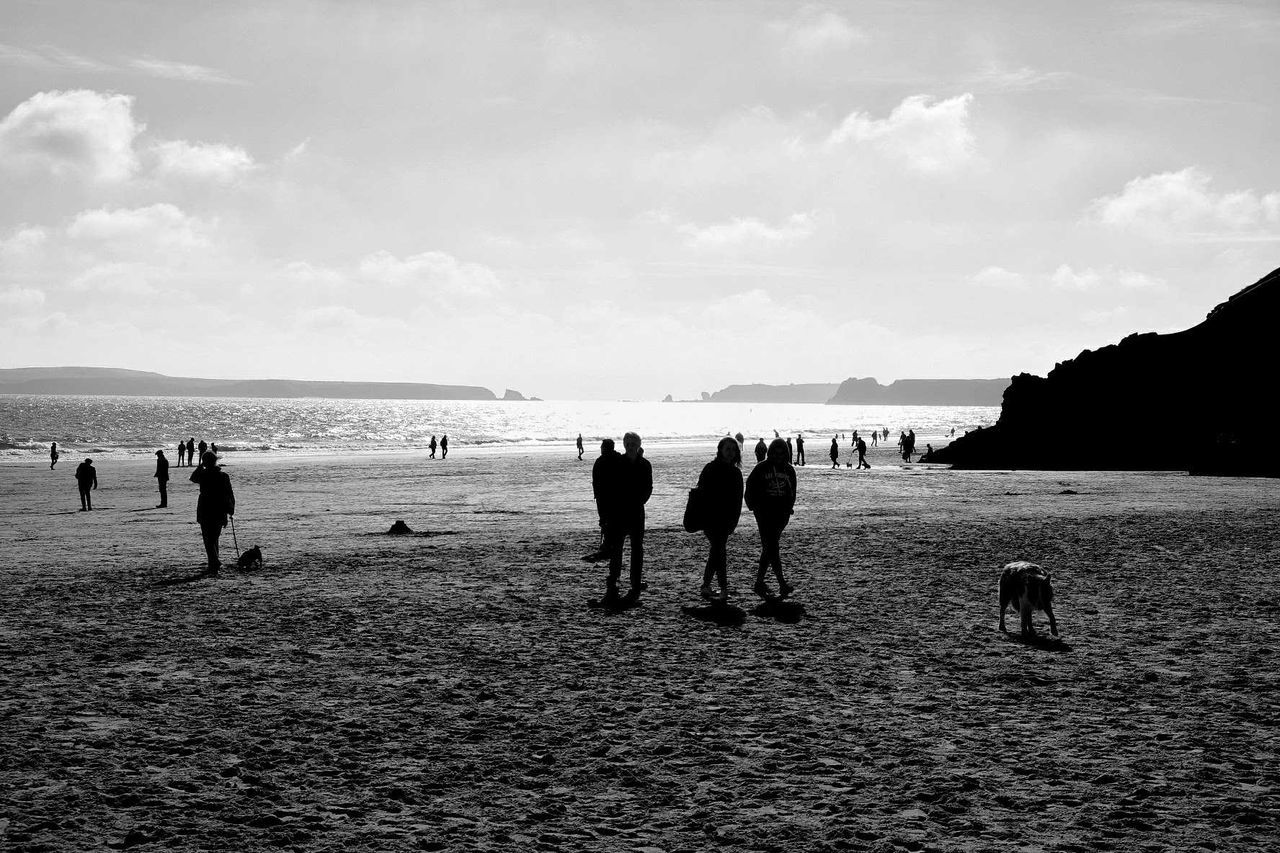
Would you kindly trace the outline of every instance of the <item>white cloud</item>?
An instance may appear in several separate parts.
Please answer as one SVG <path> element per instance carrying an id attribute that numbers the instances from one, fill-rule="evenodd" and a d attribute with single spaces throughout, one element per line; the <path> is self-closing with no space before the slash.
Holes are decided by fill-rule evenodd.
<path id="1" fill-rule="evenodd" d="M 1078 291 L 1089 291 L 1101 289 L 1156 290 L 1163 290 L 1168 287 L 1163 279 L 1146 275 L 1135 271 L 1107 266 L 1100 268 L 1089 267 L 1077 272 L 1070 265 L 1059 265 L 1050 278 L 1053 285 L 1060 289 Z"/>
<path id="2" fill-rule="evenodd" d="M 0 290 L 0 305 L 7 310 L 29 310 L 41 307 L 47 301 L 43 291 L 36 289 L 18 286 L 11 286 Z"/>
<path id="3" fill-rule="evenodd" d="M 138 167 L 133 148 L 134 138 L 145 128 L 132 115 L 133 97 L 86 90 L 55 91 L 38 93 L 17 106 L 0 123 L 0 167 L 20 172 L 45 171 L 59 177 L 78 176 L 101 182 L 121 182 L 131 177 Z"/>
<path id="4" fill-rule="evenodd" d="M 687 245 L 696 248 L 725 248 L 743 246 L 786 246 L 793 245 L 812 236 L 815 226 L 812 215 L 798 212 L 790 216 L 776 227 L 753 217 L 735 218 L 728 222 L 703 226 L 688 223 L 680 225 L 677 230 L 686 237 Z"/>
<path id="5" fill-rule="evenodd" d="M 1020 92 L 1062 88 L 1077 77 L 1069 72 L 1043 71 L 1027 66 L 1016 68 L 1009 68 L 995 62 L 990 62 L 970 78 L 970 82 L 977 88 L 1008 92 Z"/>
<path id="6" fill-rule="evenodd" d="M 35 257 L 48 240 L 48 233 L 44 228 L 23 225 L 17 228 L 10 237 L 0 241 L 0 259 L 11 262 L 26 260 Z"/>
<path id="7" fill-rule="evenodd" d="M 151 149 L 156 159 L 155 173 L 161 177 L 175 177 L 196 180 L 206 180 L 223 184 L 232 183 L 255 168 L 254 160 L 243 148 L 219 144 L 191 143 L 181 140 L 155 142 Z"/>
<path id="8" fill-rule="evenodd" d="M 153 252 L 163 253 L 184 252 L 209 246 L 212 226 L 199 218 L 188 215 L 172 204 L 163 203 L 129 210 L 124 208 L 88 210 L 76 215 L 66 229 L 67 237 L 92 244 L 98 248 L 115 255 L 144 257 Z"/>
<path id="9" fill-rule="evenodd" d="M 974 96 L 967 93 L 935 103 L 926 95 L 907 96 L 885 119 L 875 119 L 858 111 L 849 115 L 827 139 L 827 147 L 834 148 L 852 143 L 870 145 L 890 157 L 901 160 L 910 168 L 919 172 L 934 173 L 954 170 L 972 159 L 975 139 L 969 127 L 969 108 Z"/>
<path id="10" fill-rule="evenodd" d="M 203 83 L 229 85 L 243 85 L 244 82 L 217 69 L 195 64 L 161 60 L 150 58 L 134 58 L 127 63 L 130 68 L 148 75 L 165 79 Z"/>
<path id="11" fill-rule="evenodd" d="M 424 297 L 457 298 L 461 297 L 479 299 L 489 298 L 502 290 L 501 282 L 489 268 L 479 264 L 461 262 L 447 253 L 439 252 L 425 252 L 400 259 L 387 251 L 379 251 L 364 258 L 359 265 L 359 272 L 365 279 L 416 293 Z"/>
<path id="12" fill-rule="evenodd" d="M 159 292 L 153 281 L 156 276 L 156 271 L 147 265 L 138 263 L 108 262 L 94 265 L 71 280 L 68 288 L 74 292 L 115 296 L 151 296 Z"/>
<path id="13" fill-rule="evenodd" d="M 110 65 L 89 57 L 74 54 L 51 45 L 45 45 L 35 49 L 31 49 L 0 43 L 0 64 L 14 65 L 39 68 L 56 68 L 99 73 L 105 71 L 113 70 Z"/>
<path id="14" fill-rule="evenodd" d="M 866 35 L 849 23 L 846 18 L 829 10 L 813 7 L 804 7 L 790 20 L 773 26 L 782 35 L 784 48 L 788 53 L 808 56 L 847 49 L 854 44 L 866 40 Z"/>
<path id="15" fill-rule="evenodd" d="M 1101 197 L 1091 204 L 1088 216 L 1095 221 L 1113 228 L 1138 232 L 1157 239 L 1196 237 L 1203 239 L 1229 241 L 1239 239 L 1280 239 L 1280 192 L 1261 194 L 1251 189 L 1224 193 L 1215 192 L 1211 187 L 1212 177 L 1194 166 L 1177 171 L 1155 174 L 1130 180 L 1119 194 Z"/>
<path id="16" fill-rule="evenodd" d="M 1004 290 L 1021 290 L 1027 287 L 1026 279 L 1022 274 L 997 266 L 988 266 L 969 277 L 968 281 L 972 284 L 982 287 Z"/>

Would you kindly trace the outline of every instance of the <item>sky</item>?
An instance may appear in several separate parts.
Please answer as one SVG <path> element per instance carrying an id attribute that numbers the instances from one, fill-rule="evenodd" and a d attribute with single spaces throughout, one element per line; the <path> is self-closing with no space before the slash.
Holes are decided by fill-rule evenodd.
<path id="1" fill-rule="evenodd" d="M 0 367 L 92 365 L 201 377 L 409 381 L 477 385 L 554 399 L 684 399 L 734 383 L 838 382 L 846 378 L 992 378 L 1035 372 L 1133 333 L 1194 326 L 1215 305 L 1280 265 L 1280 4 L 1272 2 L 604 2 L 185 2 L 9 0 L 0 5 Z"/>

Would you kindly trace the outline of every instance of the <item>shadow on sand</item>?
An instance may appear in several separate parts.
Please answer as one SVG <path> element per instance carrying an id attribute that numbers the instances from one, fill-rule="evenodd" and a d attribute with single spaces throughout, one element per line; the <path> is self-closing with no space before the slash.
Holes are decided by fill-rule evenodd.
<path id="1" fill-rule="evenodd" d="M 205 569 L 187 577 L 169 578 L 163 579 L 155 582 L 151 585 L 153 588 L 160 587 L 167 587 L 197 582 L 211 578 L 216 578 L 219 574 Z"/>
<path id="2" fill-rule="evenodd" d="M 628 596 L 622 596 L 614 599 L 594 598 L 587 600 L 589 608 L 613 614 L 620 613 L 640 607 L 640 602 L 638 598 L 632 598 Z"/>
<path id="3" fill-rule="evenodd" d="M 763 601 L 752 610 L 753 614 L 760 617 L 771 618 L 781 623 L 791 624 L 798 623 L 805 614 L 805 608 L 803 604 L 772 597 Z"/>
<path id="4" fill-rule="evenodd" d="M 736 627 L 742 625 L 746 618 L 746 611 L 736 605 L 726 602 L 713 602 L 702 605 L 684 605 L 681 609 L 684 614 L 699 620 L 713 623 L 723 627 Z"/>
<path id="5" fill-rule="evenodd" d="M 1037 633 L 1033 635 L 1023 635 L 1016 633 L 1009 633 L 1002 636 L 1005 641 L 1038 649 L 1044 651 L 1056 653 L 1068 653 L 1072 652 L 1072 646 L 1060 638 Z"/>

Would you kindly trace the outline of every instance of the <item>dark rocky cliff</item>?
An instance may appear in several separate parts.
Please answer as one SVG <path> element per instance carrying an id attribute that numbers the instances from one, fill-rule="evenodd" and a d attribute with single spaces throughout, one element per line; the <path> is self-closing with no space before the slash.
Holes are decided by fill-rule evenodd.
<path id="1" fill-rule="evenodd" d="M 934 460 L 961 468 L 1071 470 L 1176 470 L 1204 473 L 1280 476 L 1280 462 L 1270 444 L 1269 429 L 1276 424 L 1270 408 L 1275 396 L 1280 353 L 1274 338 L 1280 318 L 1280 270 L 1276 270 L 1213 309 L 1202 323 L 1176 334 L 1133 334 L 1117 343 L 1058 364 L 1045 378 L 1021 373 L 1004 392 L 1001 416 L 994 426 L 972 432 L 935 453 Z"/>

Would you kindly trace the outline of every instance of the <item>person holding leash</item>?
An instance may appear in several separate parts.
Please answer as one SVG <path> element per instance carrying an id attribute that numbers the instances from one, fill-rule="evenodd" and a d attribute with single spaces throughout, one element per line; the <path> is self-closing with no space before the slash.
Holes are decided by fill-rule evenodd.
<path id="1" fill-rule="evenodd" d="M 208 561 L 208 574 L 216 574 L 220 568 L 219 555 L 219 537 L 230 516 L 234 516 L 235 500 L 229 477 L 217 463 L 217 456 L 211 452 L 205 452 L 201 462 L 189 479 L 201 486 L 196 512 Z"/>

